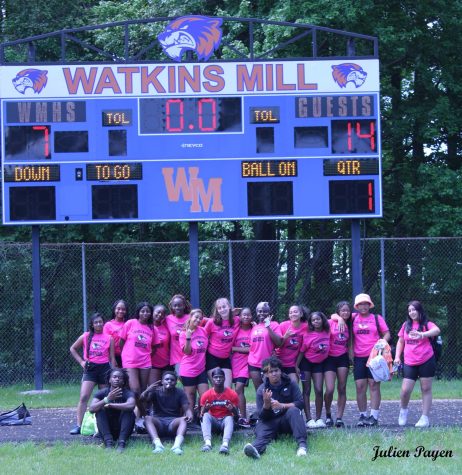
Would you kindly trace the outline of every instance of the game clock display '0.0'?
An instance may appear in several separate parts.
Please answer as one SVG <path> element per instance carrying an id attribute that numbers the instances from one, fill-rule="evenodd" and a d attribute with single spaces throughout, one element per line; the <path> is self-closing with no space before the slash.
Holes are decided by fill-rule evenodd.
<path id="1" fill-rule="evenodd" d="M 3 221 L 7 224 L 46 222 L 177 221 L 186 220 L 331 218 L 381 215 L 379 94 L 375 92 L 342 91 L 335 93 L 317 93 L 206 94 L 147 97 L 40 98 L 2 99 L 3 123 L 3 162 L 4 200 Z"/>

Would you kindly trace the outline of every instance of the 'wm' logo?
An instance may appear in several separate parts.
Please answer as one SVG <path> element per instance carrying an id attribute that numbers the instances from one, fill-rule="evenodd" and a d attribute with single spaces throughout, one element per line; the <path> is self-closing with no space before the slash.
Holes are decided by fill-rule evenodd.
<path id="1" fill-rule="evenodd" d="M 162 172 L 167 192 L 169 202 L 178 202 L 181 194 L 182 200 L 191 202 L 190 212 L 209 211 L 211 206 L 211 212 L 223 212 L 223 207 L 221 197 L 221 190 L 222 178 L 210 178 L 206 189 L 203 179 L 198 178 L 199 167 L 188 167 L 188 172 L 189 176 L 187 177 L 185 168 L 181 167 L 177 169 L 176 178 L 174 180 L 174 168 L 162 168 Z"/>

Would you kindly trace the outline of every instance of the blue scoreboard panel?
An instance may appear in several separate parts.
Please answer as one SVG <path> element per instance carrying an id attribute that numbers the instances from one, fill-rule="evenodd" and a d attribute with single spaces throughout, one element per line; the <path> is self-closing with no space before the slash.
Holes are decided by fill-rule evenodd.
<path id="1" fill-rule="evenodd" d="M 0 68 L 2 158 L 3 224 L 233 220 L 238 219 L 293 219 L 378 217 L 382 216 L 378 60 L 357 60 L 353 61 L 309 61 L 136 65 L 55 65 L 26 68 L 8 66 Z"/>

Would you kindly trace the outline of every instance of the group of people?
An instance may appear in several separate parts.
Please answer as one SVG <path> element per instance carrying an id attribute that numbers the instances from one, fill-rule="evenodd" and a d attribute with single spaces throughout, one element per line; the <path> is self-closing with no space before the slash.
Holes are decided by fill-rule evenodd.
<path id="1" fill-rule="evenodd" d="M 368 294 L 357 294 L 353 307 L 346 301 L 340 302 L 329 319 L 320 311 L 309 312 L 303 305 L 291 305 L 287 319 L 280 324 L 275 320 L 268 302 L 257 303 L 254 319 L 251 308 L 233 308 L 227 298 L 217 299 L 208 318 L 200 308 L 192 309 L 185 296 L 173 295 L 168 307 L 141 302 L 137 307 L 133 318 L 128 319 L 129 311 L 125 300 L 116 301 L 112 310 L 112 319 L 105 323 L 98 312 L 90 318 L 89 331 L 81 335 L 71 347 L 71 354 L 84 370 L 77 412 L 77 426 L 71 430 L 71 434 L 78 434 L 89 399 L 95 386 L 100 387 L 89 407 L 90 412 L 96 413 L 98 428 L 106 447 L 112 447 L 118 440 L 118 450 L 123 450 L 135 424 L 144 426 L 152 440 L 154 454 L 165 451 L 160 436 L 174 437 L 173 453 L 180 454 L 188 423 L 200 420 L 204 442 L 202 452 L 212 451 L 212 431 L 221 431 L 223 435 L 219 453 L 228 454 L 235 423 L 249 428 L 245 391 L 251 379 L 256 391 L 256 442 L 244 446 L 244 454 L 258 459 L 272 438 L 282 431 L 292 433 L 297 442 L 297 456 L 306 456 L 306 428 L 344 427 L 343 416 L 346 403 L 346 387 L 350 364 L 352 359 L 360 428 L 378 425 L 381 398 L 380 382 L 375 381 L 368 366 L 369 355 L 379 339 L 390 341 L 390 333 L 384 318 L 370 312 L 375 306 Z M 422 388 L 423 410 L 416 427 L 428 427 L 432 395 L 432 379 L 435 373 L 436 365 L 430 340 L 441 332 L 428 318 L 420 302 L 412 300 L 408 305 L 408 318 L 399 331 L 394 364 L 405 366 L 398 425 L 406 426 L 409 398 L 418 378 Z M 331 409 L 336 386 L 338 395 L 335 421 Z M 315 415 L 311 415 L 310 394 L 313 385 L 315 398 Z M 367 413 L 367 388 L 370 392 L 370 414 Z M 176 386 L 178 376 L 184 389 Z M 326 419 L 321 419 L 324 405 Z"/>

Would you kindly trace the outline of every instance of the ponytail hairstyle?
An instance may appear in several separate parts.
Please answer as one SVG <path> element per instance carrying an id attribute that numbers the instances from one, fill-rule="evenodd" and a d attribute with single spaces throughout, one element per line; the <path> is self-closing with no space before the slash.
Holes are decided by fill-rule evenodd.
<path id="1" fill-rule="evenodd" d="M 115 320 L 116 316 L 115 315 L 115 310 L 118 304 L 122 303 L 125 307 L 126 311 L 124 319 L 124 322 L 128 320 L 129 318 L 129 312 L 128 305 L 126 301 L 122 299 L 118 299 L 120 300 L 116 300 L 113 305 L 112 308 L 111 318 Z"/>
<path id="2" fill-rule="evenodd" d="M 218 306 L 220 301 L 226 301 L 229 307 L 229 313 L 228 318 L 230 323 L 232 324 L 233 320 L 233 313 L 230 302 L 227 298 L 221 297 L 223 298 L 218 298 L 214 303 L 212 310 L 212 314 L 213 322 L 218 326 L 222 326 L 223 320 L 217 309 Z"/>
<path id="3" fill-rule="evenodd" d="M 148 320 L 148 325 L 152 326 L 153 324 L 153 306 L 149 302 L 143 301 L 145 302 L 140 302 L 137 306 L 135 312 L 135 317 L 138 321 L 141 309 L 146 306 L 150 309 L 151 315 L 151 316 Z"/>
<path id="4" fill-rule="evenodd" d="M 301 322 L 307 322 L 310 313 L 310 309 L 306 306 L 301 304 L 292 304 L 289 308 L 290 311 L 290 307 L 297 307 L 299 310 L 301 316 L 300 319 Z"/>
<path id="5" fill-rule="evenodd" d="M 184 305 L 184 314 L 188 314 L 191 312 L 191 308 L 192 308 L 191 304 L 186 298 L 186 297 L 181 294 L 175 294 L 171 299 L 168 305 L 170 313 L 173 314 L 173 307 L 172 307 L 174 299 L 181 299 Z"/>
<path id="6" fill-rule="evenodd" d="M 330 332 L 330 328 L 327 317 L 326 316 L 323 312 L 317 311 L 315 311 L 310 314 L 308 321 L 308 325 L 309 331 L 315 331 L 314 327 L 311 320 L 313 316 L 317 316 L 321 318 L 322 322 L 322 330 L 326 332 Z"/>
<path id="7" fill-rule="evenodd" d="M 418 331 L 424 331 L 428 323 L 428 318 L 421 302 L 416 300 L 408 302 L 407 307 L 412 306 L 415 308 L 419 315 L 418 322 L 419 324 Z M 412 324 L 413 322 L 408 313 L 405 325 L 405 332 L 408 333 L 412 330 Z"/>
<path id="8" fill-rule="evenodd" d="M 95 312 L 91 317 L 89 323 L 89 333 L 87 341 L 86 350 L 86 358 L 88 361 L 89 355 L 89 351 L 92 339 L 93 339 L 94 333 L 94 321 L 99 318 L 103 319 L 103 323 L 104 323 L 104 319 L 101 313 L 97 312 Z"/>
<path id="9" fill-rule="evenodd" d="M 203 319 L 204 315 L 203 311 L 199 308 L 195 308 L 190 311 L 190 315 L 188 319 L 186 321 L 183 328 L 185 331 L 189 329 L 191 325 L 191 322 L 193 318 L 196 314 L 200 314 L 202 317 Z"/>

